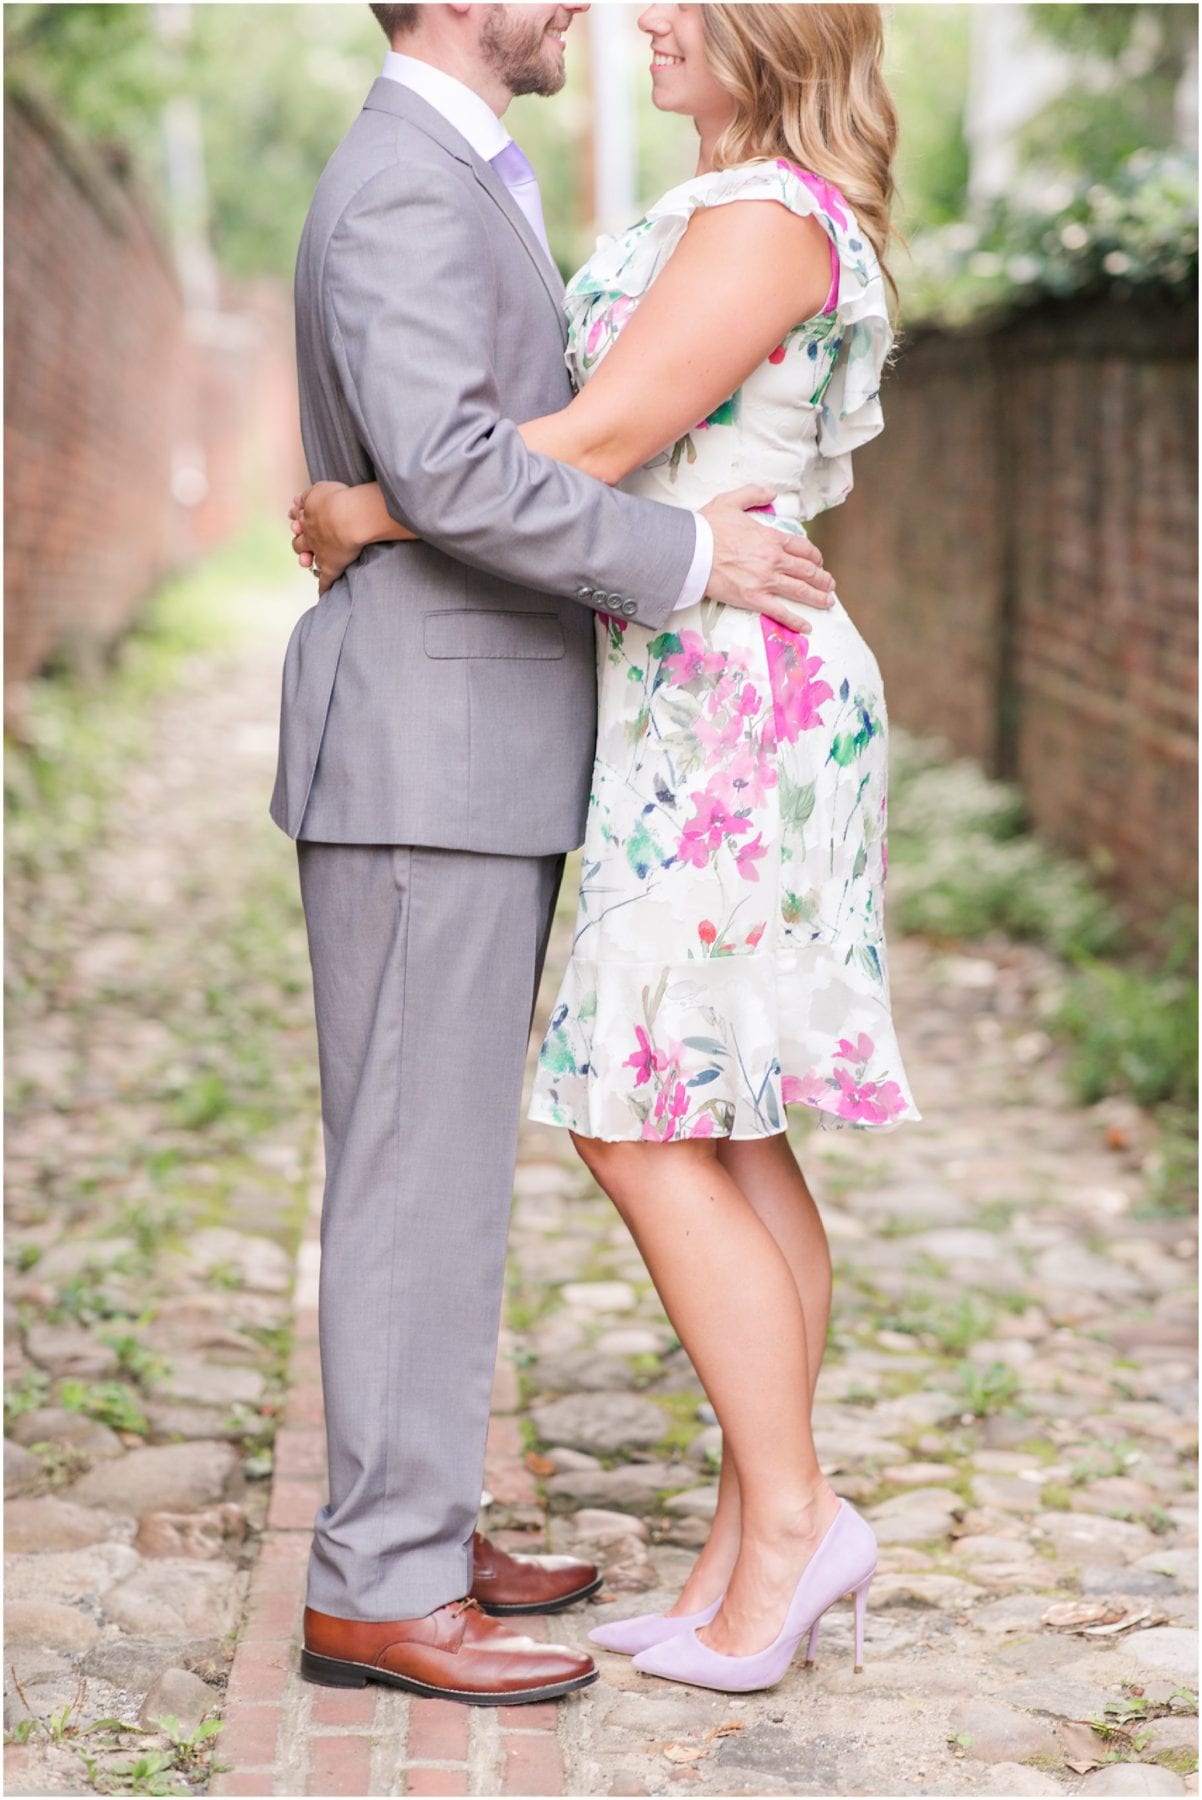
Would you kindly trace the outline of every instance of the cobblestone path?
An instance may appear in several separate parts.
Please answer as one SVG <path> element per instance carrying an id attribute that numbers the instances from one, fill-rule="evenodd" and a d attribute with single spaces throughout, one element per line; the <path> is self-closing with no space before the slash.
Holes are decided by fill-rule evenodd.
<path id="1" fill-rule="evenodd" d="M 99 837 L 85 835 L 86 801 L 73 801 L 52 842 L 12 853 L 8 892 L 8 1132 L 7 1137 L 5 1725 L 20 1738 L 6 1750 L 7 1791 L 39 1794 L 88 1790 L 87 1753 L 102 1791 L 133 1792 L 131 1766 L 146 1752 L 167 1758 L 166 1782 L 203 1777 L 203 1756 L 155 1737 L 88 1730 L 99 1719 L 176 1718 L 185 1737 L 221 1699 L 268 1493 L 269 1445 L 286 1374 L 294 1256 L 311 1182 L 318 1120 L 309 992 L 292 848 L 267 820 L 281 646 L 296 606 L 278 592 L 245 594 L 250 633 L 235 650 L 193 658 L 147 712 L 141 749 L 123 770 Z"/>
<path id="2" fill-rule="evenodd" d="M 1084 1110 L 1067 1097 L 1056 1052 L 1040 1025 L 1058 980 L 1057 966 L 1036 949 L 1005 942 L 954 953 L 899 938 L 892 946 L 893 1004 L 923 1122 L 883 1137 L 802 1127 L 794 1140 L 827 1224 L 837 1273 L 830 1346 L 819 1384 L 816 1424 L 820 1455 L 835 1487 L 870 1517 L 883 1549 L 870 1600 L 864 1673 L 852 1674 L 850 1602 L 827 1618 L 814 1671 L 796 1665 L 776 1690 L 740 1699 L 691 1691 L 635 1672 L 626 1658 L 601 1653 L 602 1684 L 564 1710 L 568 1794 L 1170 1794 L 1196 1790 L 1196 1570 L 1193 1224 L 1146 1205 L 1147 1126 L 1134 1108 L 1113 1102 Z M 552 1129 L 526 1127 L 510 1252 L 523 1374 L 554 1549 L 599 1550 L 610 1570 L 592 1616 L 612 1618 L 669 1604 L 705 1534 L 719 1434 L 625 1229 Z"/>
<path id="3" fill-rule="evenodd" d="M 795 1667 L 772 1692 L 733 1699 L 662 1684 L 601 1652 L 602 1681 L 560 1707 L 484 1710 L 306 1688 L 294 1673 L 307 1527 L 324 1492 L 314 1306 L 317 1107 L 308 979 L 291 849 L 265 820 L 282 630 L 278 608 L 237 656 L 209 659 L 153 710 L 151 736 L 96 847 L 51 863 L 10 891 L 9 1183 L 6 1693 L 10 1793 L 88 1791 L 87 1751 L 107 1792 L 129 1791 L 131 1759 L 157 1746 L 177 1781 L 200 1781 L 194 1751 L 87 1727 L 100 1718 L 178 1718 L 185 1734 L 210 1710 L 225 1714 L 213 1791 L 234 1794 L 1167 1794 L 1194 1791 L 1196 1523 L 1192 1224 L 1148 1203 L 1148 1125 L 1133 1107 L 1073 1105 L 1041 1023 L 1058 971 L 1039 951 L 1003 942 L 957 952 L 897 938 L 892 951 L 895 1009 L 924 1123 L 883 1138 L 803 1129 L 797 1143 L 832 1238 L 838 1287 L 817 1412 L 821 1455 L 837 1489 L 867 1511 L 882 1543 L 862 1676 L 851 1674 L 849 1606 L 830 1615 L 815 1671 Z M 503 1541 L 594 1554 L 608 1569 L 600 1602 L 531 1626 L 579 1642 L 592 1620 L 668 1603 L 705 1532 L 719 1435 L 624 1228 L 573 1158 L 565 1133 L 527 1126 L 516 1186 L 508 1318 L 490 1439 L 488 1528 Z M 22 1724 L 70 1705 L 66 1731 Z"/>

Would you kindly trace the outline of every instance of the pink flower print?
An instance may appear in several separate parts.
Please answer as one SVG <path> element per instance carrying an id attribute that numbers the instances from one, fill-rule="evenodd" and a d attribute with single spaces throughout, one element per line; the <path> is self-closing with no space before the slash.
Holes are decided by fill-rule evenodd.
<path id="1" fill-rule="evenodd" d="M 766 648 L 774 707 L 774 724 L 776 741 L 796 742 L 801 732 L 822 725 L 820 707 L 834 696 L 834 690 L 826 681 L 818 678 L 818 672 L 825 664 L 819 656 L 806 656 L 805 634 L 793 632 L 764 616 L 761 621 Z"/>
<path id="2" fill-rule="evenodd" d="M 881 845 L 882 881 L 887 878 L 888 870 L 888 852 L 887 839 L 881 838 Z"/>
<path id="3" fill-rule="evenodd" d="M 662 1072 L 668 1065 L 668 1057 L 662 1052 L 655 1051 L 644 1028 L 637 1025 L 634 1028 L 639 1047 L 622 1065 L 631 1067 L 636 1070 L 635 1086 L 642 1085 L 650 1080 L 652 1072 Z"/>
<path id="4" fill-rule="evenodd" d="M 697 869 L 704 869 L 707 865 L 710 854 L 706 838 L 686 831 L 679 841 L 676 854 L 681 861 Z"/>
<path id="5" fill-rule="evenodd" d="M 683 1083 L 678 1081 L 673 1085 L 668 1084 L 661 1088 L 656 1100 L 652 1118 L 644 1122 L 642 1138 L 663 1142 L 668 1141 L 675 1135 L 677 1121 L 688 1112 L 688 1095 Z"/>
<path id="6" fill-rule="evenodd" d="M 717 724 L 699 716 L 695 719 L 693 727 L 694 735 L 710 754 L 709 760 L 725 760 L 717 753 L 733 748 L 738 742 L 743 730 L 742 718 L 737 714 L 732 714 Z"/>
<path id="7" fill-rule="evenodd" d="M 846 229 L 848 222 L 844 207 L 843 197 L 833 185 L 814 173 L 803 169 L 796 163 L 784 158 L 777 158 L 777 166 L 791 171 L 808 188 L 820 205 L 838 225 Z"/>
<path id="8" fill-rule="evenodd" d="M 841 1093 L 836 1111 L 841 1118 L 877 1124 L 889 1122 L 907 1107 L 897 1082 L 889 1081 L 883 1083 L 865 1082 L 858 1085 L 850 1072 L 844 1069 L 836 1069 L 835 1074 Z"/>
<path id="9" fill-rule="evenodd" d="M 751 948 L 756 948 L 761 940 L 766 927 L 766 921 L 758 924 L 746 935 L 745 944 Z"/>
<path id="10" fill-rule="evenodd" d="M 610 304 L 600 310 L 587 335 L 585 346 L 585 356 L 592 359 L 606 334 L 616 338 L 634 310 L 635 302 L 633 296 L 619 295 Z"/>
<path id="11" fill-rule="evenodd" d="M 717 938 L 717 929 L 712 922 L 705 920 L 698 925 L 698 936 L 707 947 L 713 945 Z"/>
<path id="12" fill-rule="evenodd" d="M 752 683 L 745 683 L 735 703 L 735 711 L 738 716 L 745 718 L 754 717 L 760 707 L 760 698 L 757 690 Z"/>
<path id="13" fill-rule="evenodd" d="M 786 1104 L 796 1103 L 821 1104 L 828 1094 L 828 1082 L 815 1071 L 811 1069 L 802 1077 L 788 1076 L 783 1078 L 781 1086 L 782 1101 Z"/>
<path id="14" fill-rule="evenodd" d="M 759 876 L 755 863 L 767 854 L 767 848 L 763 843 L 761 834 L 757 834 L 755 839 L 740 846 L 736 852 L 736 866 L 741 877 L 749 882 L 758 882 Z"/>
<path id="15" fill-rule="evenodd" d="M 693 1138 L 707 1138 L 713 1135 L 714 1126 L 712 1114 L 706 1112 L 699 1115 L 695 1121 L 689 1135 Z"/>
<path id="16" fill-rule="evenodd" d="M 748 820 L 734 815 L 728 811 L 712 784 L 705 792 L 695 792 L 690 796 L 695 809 L 695 816 L 687 821 L 677 847 L 677 856 L 697 868 L 705 868 L 710 856 L 726 839 L 748 832 L 751 828 Z"/>
<path id="17" fill-rule="evenodd" d="M 681 636 L 681 649 L 664 658 L 664 664 L 671 672 L 673 679 L 680 683 L 687 683 L 700 675 L 714 673 L 724 668 L 726 659 L 720 652 L 707 650 L 702 636 L 694 631 L 685 631 Z"/>
<path id="18" fill-rule="evenodd" d="M 685 1116 L 688 1111 L 688 1095 L 684 1083 L 677 1081 L 672 1090 L 671 1098 L 666 1110 L 666 1115 L 674 1127 L 675 1121 Z"/>
<path id="19" fill-rule="evenodd" d="M 768 362 L 774 365 L 778 365 L 784 360 L 786 353 L 786 345 L 782 344 L 771 352 L 768 358 Z"/>
<path id="20" fill-rule="evenodd" d="M 731 809 L 747 807 L 758 808 L 764 804 L 769 790 L 777 784 L 777 771 L 771 753 L 743 741 L 728 762 L 724 771 L 711 780 L 711 789 L 717 791 Z"/>
<path id="21" fill-rule="evenodd" d="M 874 1053 L 874 1043 L 867 1033 L 861 1032 L 854 1045 L 846 1038 L 839 1039 L 835 1054 L 836 1058 L 864 1065 L 868 1064 Z"/>

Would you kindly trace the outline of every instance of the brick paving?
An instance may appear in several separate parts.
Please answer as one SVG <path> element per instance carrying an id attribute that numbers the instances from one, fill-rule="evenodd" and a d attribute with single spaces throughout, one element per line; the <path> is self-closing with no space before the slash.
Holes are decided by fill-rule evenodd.
<path id="1" fill-rule="evenodd" d="M 564 1762 L 558 1734 L 559 1710 L 553 1703 L 483 1710 L 379 1688 L 339 1691 L 304 1682 L 298 1672 L 307 1559 L 314 1513 L 327 1497 L 317 1337 L 317 1289 L 320 1182 L 318 1178 L 300 1252 L 294 1300 L 294 1332 L 285 1415 L 275 1442 L 275 1470 L 266 1524 L 229 1679 L 217 1760 L 233 1766 L 212 1778 L 213 1795 L 558 1795 L 566 1792 Z M 525 1465 L 518 1416 L 520 1390 L 507 1333 L 497 1365 L 486 1455 L 487 1489 L 499 1507 L 537 1507 L 537 1482 Z M 523 1633 L 547 1639 L 549 1620 L 535 1616 L 520 1621 Z M 529 1533 L 500 1530 L 498 1540 L 529 1545 Z"/>

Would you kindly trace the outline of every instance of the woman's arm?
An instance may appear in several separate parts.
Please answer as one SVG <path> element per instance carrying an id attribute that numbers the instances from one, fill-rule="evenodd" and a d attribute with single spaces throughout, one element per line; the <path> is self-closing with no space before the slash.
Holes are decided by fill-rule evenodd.
<path id="1" fill-rule="evenodd" d="M 800 217 L 777 203 L 758 200 L 727 203 L 695 214 L 676 249 L 586 387 L 565 409 L 520 425 L 526 446 L 611 484 L 674 443 L 733 393 L 798 322 L 821 310 L 830 282 L 828 236 L 816 217 Z M 321 567 L 323 591 L 369 542 L 409 539 L 415 535 L 390 517 L 378 484 L 349 488 L 321 482 L 293 505 L 294 545 L 303 562 L 314 551 Z"/>
<path id="2" fill-rule="evenodd" d="M 588 383 L 566 409 L 520 427 L 526 444 L 612 484 L 671 445 L 728 399 L 798 322 L 821 310 L 831 281 L 827 232 L 814 216 L 802 217 L 773 201 L 744 200 L 700 210 L 693 217 L 678 246 Z"/>

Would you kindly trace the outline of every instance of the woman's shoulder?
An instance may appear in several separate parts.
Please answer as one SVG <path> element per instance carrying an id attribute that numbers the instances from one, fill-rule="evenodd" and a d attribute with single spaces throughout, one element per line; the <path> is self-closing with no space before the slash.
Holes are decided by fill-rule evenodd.
<path id="1" fill-rule="evenodd" d="M 667 191 L 647 210 L 647 219 L 673 216 L 687 218 L 699 209 L 746 199 L 770 199 L 801 215 L 820 213 L 829 224 L 846 233 L 854 222 L 850 208 L 837 188 L 819 175 L 786 158 L 778 156 L 759 158 L 700 174 Z"/>

